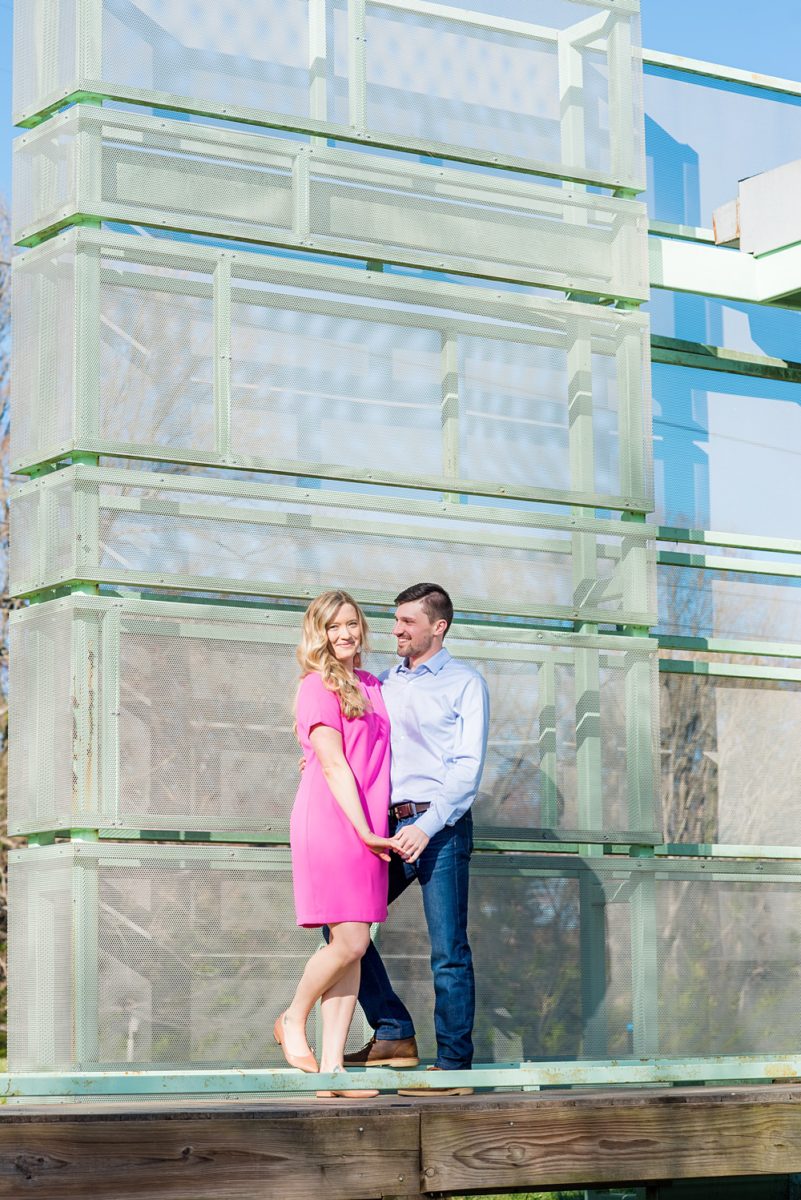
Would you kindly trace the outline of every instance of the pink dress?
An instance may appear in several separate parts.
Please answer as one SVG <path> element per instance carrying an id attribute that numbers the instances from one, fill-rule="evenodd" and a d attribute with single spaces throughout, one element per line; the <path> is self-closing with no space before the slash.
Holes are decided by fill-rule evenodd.
<path id="1" fill-rule="evenodd" d="M 387 918 L 388 865 L 368 850 L 341 809 L 325 781 L 322 768 L 310 742 L 310 731 L 317 725 L 326 725 L 341 733 L 345 758 L 353 773 L 368 823 L 374 833 L 387 837 L 390 783 L 390 724 L 377 678 L 359 669 L 355 673 L 372 707 L 363 716 L 351 719 L 343 717 L 337 696 L 326 688 L 319 673 L 310 673 L 301 681 L 296 708 L 297 729 L 306 762 L 291 817 L 290 832 L 296 917 L 299 926 L 312 927 L 344 921 L 381 922 Z"/>

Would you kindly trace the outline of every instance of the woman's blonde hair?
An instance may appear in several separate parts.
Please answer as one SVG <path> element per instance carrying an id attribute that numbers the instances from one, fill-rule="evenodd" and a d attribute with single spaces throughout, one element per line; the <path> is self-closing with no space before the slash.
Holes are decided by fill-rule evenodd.
<path id="1" fill-rule="evenodd" d="M 331 590 L 320 595 L 309 605 L 304 615 L 301 639 L 296 652 L 301 669 L 301 679 L 312 672 L 320 673 L 326 688 L 337 695 L 343 715 L 347 718 L 361 717 L 369 708 L 369 704 L 358 683 L 338 661 L 328 640 L 327 629 L 342 606 L 348 603 L 355 609 L 359 622 L 359 651 L 354 660 L 354 666 L 361 666 L 362 655 L 366 653 L 368 629 L 364 614 L 356 602 L 347 592 L 340 590 Z"/>

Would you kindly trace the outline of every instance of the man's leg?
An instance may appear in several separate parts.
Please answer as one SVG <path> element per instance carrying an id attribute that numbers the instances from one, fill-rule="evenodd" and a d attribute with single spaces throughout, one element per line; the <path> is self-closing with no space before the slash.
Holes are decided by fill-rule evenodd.
<path id="1" fill-rule="evenodd" d="M 373 1028 L 377 1041 L 394 1041 L 413 1038 L 415 1033 L 413 1021 L 406 1007 L 394 991 L 381 956 L 372 940 L 361 962 L 361 978 L 358 999 L 369 1025 Z M 389 866 L 388 904 L 392 903 L 407 888 L 414 878 L 414 871 L 406 866 L 399 857 L 393 854 Z"/>
<path id="2" fill-rule="evenodd" d="M 470 1068 L 473 1055 L 472 1033 L 475 1011 L 475 988 L 472 956 L 467 935 L 469 866 L 472 849 L 472 820 L 469 814 L 452 827 L 448 827 L 435 836 L 423 852 L 418 863 L 418 878 L 422 889 L 424 909 L 431 943 L 431 964 L 434 978 L 437 1051 L 436 1066 L 447 1069 Z"/>

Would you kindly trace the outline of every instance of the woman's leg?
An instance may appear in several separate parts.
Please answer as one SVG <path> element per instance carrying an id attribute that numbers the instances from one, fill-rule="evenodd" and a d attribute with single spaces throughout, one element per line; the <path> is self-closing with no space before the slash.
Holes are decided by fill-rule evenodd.
<path id="1" fill-rule="evenodd" d="M 349 970 L 356 968 L 356 987 L 358 991 L 358 969 L 361 958 L 369 942 L 369 924 L 364 922 L 342 922 L 331 926 L 331 939 L 328 944 L 319 948 L 308 962 L 284 1019 L 284 1036 L 287 1049 L 294 1055 L 303 1055 L 309 1052 L 305 1031 L 308 1017 L 315 1003 L 337 986 Z M 348 983 L 344 992 L 331 995 L 334 1005 L 331 1009 L 333 1028 L 338 1031 L 344 1020 L 347 1007 Z M 343 1047 L 352 1016 L 352 1007 L 343 1036 Z M 343 1011 L 337 1015 L 340 999 Z"/>
<path id="2" fill-rule="evenodd" d="M 322 1032 L 322 1045 L 320 1059 L 320 1072 L 329 1072 L 339 1068 L 344 1068 L 344 1049 L 356 1005 L 361 969 L 361 961 L 357 961 L 349 966 L 337 982 L 321 996 Z"/>

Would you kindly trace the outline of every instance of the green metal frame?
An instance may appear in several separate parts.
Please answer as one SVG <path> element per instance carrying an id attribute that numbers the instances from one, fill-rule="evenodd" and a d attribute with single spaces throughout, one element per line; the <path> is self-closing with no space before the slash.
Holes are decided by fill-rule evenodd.
<path id="1" fill-rule="evenodd" d="M 615 869 L 625 855 L 625 870 L 639 879 L 630 901 L 635 1016 L 632 1059 L 604 1058 L 604 965 L 590 920 L 583 932 L 582 958 L 587 971 L 584 1000 L 593 1061 L 481 1065 L 468 1075 L 471 1085 L 490 1088 L 794 1079 L 801 1075 L 801 1058 L 794 1056 L 744 1056 L 668 1059 L 656 1058 L 657 1035 L 654 884 L 657 871 L 711 878 L 751 875 L 761 883 L 801 876 L 801 847 L 646 844 L 620 842 L 614 834 L 588 846 L 587 830 L 559 831 L 561 842 L 549 841 L 550 830 L 529 830 L 526 843 L 509 838 L 505 830 L 488 830 L 480 843 L 484 849 L 570 852 L 575 870 L 584 851 L 590 870 L 581 872 L 588 905 L 598 876 Z M 310 162 L 339 161 L 321 142 L 325 138 L 395 149 L 603 186 L 626 198 L 641 188 L 637 166 L 621 143 L 608 174 L 576 168 L 575 153 L 582 141 L 581 114 L 567 93 L 582 82 L 574 47 L 550 30 L 547 38 L 558 43 L 563 105 L 562 154 L 568 161 L 558 166 L 373 132 L 367 128 L 365 96 L 365 0 L 350 4 L 350 125 L 335 125 L 325 121 L 324 22 L 316 5 L 310 51 L 314 65 L 310 116 L 300 121 L 282 114 L 188 104 L 185 98 L 127 88 L 118 91 L 99 81 L 101 54 L 98 38 L 86 44 L 73 87 L 43 99 L 39 108 L 22 113 L 22 123 L 32 126 L 49 119 L 49 131 L 70 119 L 51 115 L 76 100 L 100 105 L 106 99 L 276 128 L 300 131 L 313 138 L 310 149 L 294 147 L 296 180 L 294 236 L 271 241 L 289 248 L 338 253 L 309 235 L 307 188 Z M 230 454 L 230 430 L 224 406 L 216 411 L 217 455 L 169 454 L 170 461 L 252 469 L 442 491 L 442 506 L 409 504 L 409 511 L 426 518 L 444 513 L 458 496 L 470 495 L 598 506 L 617 509 L 644 520 L 651 504 L 640 482 L 645 478 L 644 463 L 636 461 L 636 438 L 625 448 L 631 490 L 623 497 L 594 497 L 589 483 L 592 452 L 587 436 L 586 363 L 577 355 L 572 362 L 570 439 L 575 491 L 557 496 L 547 490 L 461 480 L 452 420 L 454 407 L 452 342 L 443 332 L 443 437 L 449 474 L 433 479 L 400 479 L 387 473 L 344 472 L 330 463 L 296 472 L 296 463 L 262 465 Z M 336 1083 L 332 1078 L 281 1071 L 118 1071 L 22 1072 L 4 1077 L 8 1098 L 30 1097 L 208 1094 L 301 1092 Z M 799 251 L 758 264 L 711 245 L 711 231 L 652 223 L 651 265 L 653 285 L 764 302 L 779 299 L 799 283 Z M 733 662 L 662 658 L 662 672 L 801 683 L 801 669 L 769 662 L 745 663 L 736 657 L 801 658 L 801 645 L 716 638 L 684 638 L 667 635 L 658 639 L 663 650 L 700 650 L 736 656 Z M 797 383 L 801 383 L 801 363 L 655 336 L 652 342 L 653 361 Z M 653 528 L 634 522 L 632 535 L 640 552 L 646 538 L 656 534 L 661 542 L 761 551 L 766 554 L 801 555 L 801 541 L 693 529 Z M 214 267 L 215 387 L 221 397 L 229 390 L 229 348 L 226 332 L 234 265 L 247 255 L 206 252 Z M 801 97 L 800 84 L 645 50 L 644 63 L 684 75 L 732 81 L 768 93 Z M 664 565 L 789 578 L 801 577 L 801 564 L 662 549 L 657 560 Z M 57 835 L 69 836 L 73 842 L 104 836 L 215 842 L 260 837 L 243 833 L 95 829 L 39 831 L 29 839 L 43 848 L 27 853 L 60 854 L 69 849 L 51 844 Z M 314 270 L 327 273 L 353 295 L 377 281 L 394 296 L 442 296 L 443 302 L 466 297 L 467 288 L 388 279 L 377 272 L 352 272 L 339 266 Z M 626 609 L 617 616 L 621 645 L 644 642 L 652 613 L 636 609 L 648 561 L 641 553 L 626 577 Z M 576 564 L 591 564 L 597 552 L 591 533 L 604 525 L 575 513 L 571 525 L 518 517 L 530 529 L 551 527 L 569 531 Z M 151 447 L 121 447 L 84 437 L 51 449 L 46 463 L 55 463 L 68 456 L 116 454 L 134 459 L 152 459 Z M 655 791 L 647 763 L 636 758 L 642 724 L 632 716 L 626 746 L 636 761 L 635 781 L 630 778 L 629 809 L 633 817 L 643 813 L 643 799 Z M 78 203 L 47 227 L 23 231 L 25 243 L 33 245 L 64 223 L 93 225 L 116 214 L 111 206 Z M 569 614 L 542 607 L 536 618 L 572 617 L 581 632 L 571 637 L 611 645 L 611 634 L 598 634 L 597 626 L 610 615 L 579 601 Z M 83 985 L 90 988 L 97 949 L 84 927 L 93 897 L 81 895 L 74 914 Z M 597 814 L 597 742 L 591 736 L 582 751 L 581 781 L 583 810 L 590 817 Z M 529 627 L 493 628 L 492 636 L 520 643 L 571 636 L 536 629 L 530 610 L 507 605 L 507 615 L 521 615 Z M 46 589 L 97 589 L 98 584 L 130 583 L 124 573 L 86 571 L 47 582 Z M 403 1084 L 426 1087 L 425 1075 L 381 1070 L 352 1075 L 350 1082 L 392 1090 Z M 84 306 L 79 313 L 80 341 L 93 335 L 89 326 L 98 275 L 84 266 Z M 585 727 L 592 734 L 597 715 L 593 699 L 597 683 L 588 660 L 580 690 L 585 700 Z M 499 293 L 494 299 L 499 315 L 517 311 L 522 323 L 538 303 Z M 651 677 L 634 680 L 628 701 L 647 713 L 653 702 Z M 610 109 L 619 115 L 631 106 L 627 79 L 620 77 L 610 91 Z M 387 260 L 436 269 L 463 270 L 465 262 L 388 256 Z M 96 1033 L 90 1019 L 74 1032 L 79 1053 L 91 1057 Z M 543 771 L 549 779 L 549 762 L 554 753 L 555 724 L 542 724 Z M 90 758 L 98 732 L 79 722 L 78 741 Z M 82 536 L 96 537 L 97 510 L 80 513 Z M 631 55 L 624 36 L 618 35 L 609 53 L 624 65 Z M 607 7 L 635 14 L 637 0 L 609 0 Z M 438 1075 L 436 1085 L 465 1082 L 464 1073 Z M 170 223 L 154 210 L 141 217 L 165 230 Z M 93 0 L 82 0 L 79 20 L 92 22 Z M 380 265 L 375 248 L 364 243 L 355 252 Z M 440 6 L 415 0 L 415 10 L 443 15 Z M 185 577 L 170 585 L 179 588 L 203 587 L 194 577 Z M 361 598 L 375 606 L 389 603 L 386 596 L 365 593 Z M 155 574 L 135 581 L 141 587 L 165 585 Z M 85 169 L 97 168 L 98 157 L 83 147 Z M 408 166 L 408 176 L 421 180 L 430 169 Z M 80 399 L 92 411 L 96 402 L 90 386 Z M 203 230 L 225 236 L 248 236 L 240 230 L 223 232 L 204 225 Z M 409 7 L 405 0 L 379 0 L 384 7 Z M 132 118 L 132 124 L 155 131 L 146 118 Z M 45 464 L 27 463 L 24 468 L 37 475 Z M 86 245 L 109 237 L 87 233 Z M 46 487 L 45 475 L 24 487 Z M 479 627 L 486 636 L 494 610 L 486 609 L 488 624 Z M 217 138 L 220 145 L 233 136 L 226 130 Z M 299 591 L 285 590 L 288 599 L 301 599 Z M 309 263 L 281 270 L 309 271 Z M 466 505 L 458 507 L 459 519 L 469 515 Z M 282 142 L 279 149 L 286 156 L 292 143 Z M 45 503 L 41 506 L 40 521 L 49 518 Z M 630 360 L 623 369 L 636 372 L 637 364 Z M 618 300 L 640 302 L 639 293 Z M 560 862 L 554 855 L 549 863 L 558 872 Z M 205 493 L 213 490 L 212 481 L 203 480 Z M 509 510 L 499 510 L 498 518 L 509 520 Z M 237 595 L 249 590 L 235 580 Z M 46 563 L 40 562 L 40 577 L 47 577 Z M 545 706 L 554 698 L 546 685 Z M 199 254 L 173 243 L 183 254 Z M 564 280 L 549 285 L 562 288 L 570 285 Z M 508 862 L 509 872 L 525 869 Z M 151 485 L 159 478 L 147 473 Z M 725 858 L 738 858 L 736 867 Z"/>
<path id="2" fill-rule="evenodd" d="M 554 555 L 569 554 L 578 537 L 595 546 L 594 554 L 615 564 L 632 585 L 621 591 L 621 601 L 633 607 L 602 607 L 602 589 L 583 586 L 569 604 L 521 603 L 502 595 L 460 598 L 463 611 L 611 624 L 651 625 L 655 620 L 651 545 L 653 532 L 648 526 L 590 517 L 514 512 L 518 535 L 490 532 L 510 525 L 509 509 L 405 499 L 402 512 L 406 523 L 418 518 L 431 524 L 388 524 L 379 518 L 399 515 L 397 501 L 358 493 L 289 487 L 78 465 L 28 481 L 14 490 L 12 504 L 38 495 L 42 515 L 60 489 L 73 488 L 74 539 L 68 548 L 72 564 L 59 572 L 41 561 L 39 577 L 12 578 L 13 593 L 26 595 L 83 581 L 94 584 L 128 584 L 138 587 L 307 599 L 318 589 L 272 579 L 243 579 L 107 568 L 99 564 L 98 505 L 106 512 L 164 514 L 164 501 L 120 495 L 99 496 L 99 485 L 173 493 L 182 517 L 212 518 L 223 527 L 238 522 L 276 528 L 299 526 L 296 518 L 274 507 L 259 511 L 252 507 L 211 503 L 208 497 L 261 500 L 268 504 L 305 505 L 312 511 L 303 515 L 303 528 L 336 533 L 352 530 L 352 513 L 365 514 L 359 531 L 391 539 L 416 537 L 441 544 L 487 546 Z M 354 587 L 353 594 L 362 603 L 392 606 L 392 594 Z M 54 525 L 41 515 L 42 552 L 47 560 Z M 314 512 L 319 508 L 343 511 L 341 520 Z M 192 500 L 192 492 L 205 497 L 201 503 Z M 595 577 L 583 572 L 578 583 Z"/>
<path id="3" fill-rule="evenodd" d="M 630 129 L 638 114 L 629 78 L 640 57 L 632 51 L 630 23 L 639 16 L 639 0 L 573 0 L 591 10 L 589 17 L 564 31 L 528 22 L 462 10 L 426 0 L 349 0 L 347 12 L 348 121 L 326 121 L 326 63 L 325 14 L 317 0 L 309 8 L 310 88 L 308 113 L 269 112 L 255 107 L 204 102 L 202 98 L 114 84 L 102 78 L 101 18 L 89 0 L 83 0 L 76 9 L 76 43 L 85 45 L 83 60 L 75 63 L 75 78 L 65 87 L 44 90 L 33 103 L 15 114 L 16 125 L 35 127 L 69 104 L 105 99 L 292 132 L 384 148 L 636 192 L 644 189 L 644 162 L 634 158 Z M 463 32 L 483 29 L 556 48 L 562 109 L 559 162 L 497 152 L 492 144 L 484 146 L 459 145 L 396 133 L 373 126 L 367 120 L 367 61 L 369 53 L 365 27 L 368 7 L 434 18 Z M 571 90 L 581 91 L 581 47 L 594 47 L 597 53 L 603 32 L 609 32 L 608 57 L 610 73 L 610 151 L 608 168 L 602 171 L 588 166 L 581 125 L 575 118 L 576 105 L 564 103 Z"/>
<path id="4" fill-rule="evenodd" d="M 546 747 L 544 771 L 550 783 L 542 800 L 542 827 L 484 824 L 477 814 L 477 835 L 495 845 L 541 842 L 551 848 L 564 843 L 610 844 L 658 844 L 661 840 L 652 805 L 656 734 L 651 720 L 656 682 L 656 641 L 640 637 L 573 633 L 471 624 L 459 620 L 448 638 L 454 652 L 480 662 L 504 661 L 538 664 L 545 679 L 539 740 Z M 74 825 L 91 826 L 103 837 L 285 845 L 289 837 L 286 822 L 275 822 L 249 830 L 219 816 L 213 830 L 192 827 L 170 828 L 175 818 L 119 806 L 120 683 L 119 676 L 121 637 L 144 633 L 165 643 L 175 639 L 296 646 L 303 616 L 298 612 L 190 604 L 172 600 L 100 597 L 77 594 L 41 605 L 19 610 L 11 616 L 12 631 L 38 631 L 43 618 L 60 615 L 70 630 L 73 722 L 72 727 L 72 800 L 46 814 L 41 806 L 32 819 L 22 818 L 12 802 L 9 824 L 12 833 L 69 836 Z M 628 782 L 628 827 L 605 822 L 600 772 L 602 715 L 606 708 L 598 677 L 603 670 L 621 672 L 624 678 L 625 736 L 632 769 Z M 580 829 L 559 824 L 556 803 L 556 747 L 554 673 L 557 666 L 576 669 Z M 52 706 L 49 670 L 28 661 L 30 651 L 16 648 L 13 670 L 26 679 L 30 670 L 36 670 L 38 703 Z M 55 714 L 47 707 L 35 713 L 37 739 L 26 729 L 22 734 L 42 756 L 55 728 Z M 392 655 L 391 617 L 371 617 L 372 649 Z M 28 770 L 29 786 L 39 795 L 36 766 Z M 592 676 L 593 698 L 588 709 L 586 678 Z"/>
<path id="5" fill-rule="evenodd" d="M 651 456 L 646 434 L 651 416 L 642 373 L 647 357 L 647 319 L 638 312 L 486 290 L 458 284 L 417 280 L 346 267 L 282 261 L 260 255 L 170 242 L 167 249 L 139 237 L 80 229 L 60 235 L 14 260 L 19 282 L 43 278 L 41 270 L 64 255 L 75 264 L 74 296 L 80 324 L 76 331 L 73 438 L 55 443 L 43 442 L 22 452 L 12 446 L 12 471 L 22 474 L 81 453 L 154 461 L 168 453 L 170 461 L 427 490 L 628 511 L 647 511 L 653 506 Z M 403 474 L 374 465 L 364 467 L 244 454 L 232 447 L 231 346 L 231 305 L 236 302 L 258 304 L 268 309 L 297 311 L 435 332 L 443 339 L 443 475 Z M 465 336 L 576 353 L 580 344 L 587 359 L 599 354 L 615 365 L 619 396 L 620 489 L 616 494 L 597 491 L 591 463 L 583 464 L 575 449 L 575 412 L 571 416 L 571 457 L 575 464 L 569 489 L 469 478 L 458 466 L 458 429 L 461 382 L 456 354 L 458 339 Z M 214 449 L 112 441 L 104 437 L 100 419 L 100 324 L 104 315 L 97 292 L 102 283 L 155 293 L 173 294 L 177 283 L 158 274 L 165 266 L 188 273 L 181 294 L 212 298 L 215 344 L 213 401 L 215 426 Z M 59 374 L 57 352 L 43 300 L 42 335 L 46 340 L 36 361 L 39 380 Z M 585 440 L 592 453 L 592 381 L 589 375 L 585 383 Z M 99 255 L 100 286 L 92 265 Z M 21 345 L 27 328 L 20 323 Z"/>
<path id="6" fill-rule="evenodd" d="M 544 185 L 513 178 L 381 158 L 381 169 L 348 151 L 166 119 L 81 105 L 53 117 L 47 125 L 19 137 L 14 144 L 15 170 L 22 178 L 58 136 L 68 146 L 80 145 L 81 168 L 61 179 L 61 191 L 34 207 L 14 233 L 15 243 L 29 247 L 79 221 L 130 221 L 133 208 L 137 225 L 348 258 L 376 259 L 402 266 L 442 271 L 640 303 L 648 298 L 645 207 L 636 200 Z M 194 177 L 182 162 L 180 207 L 176 200 L 168 214 L 153 206 L 152 186 L 142 182 L 141 194 L 126 191 L 146 169 L 165 171 L 165 148 L 197 164 Z M 202 168 L 234 177 L 241 161 L 248 163 L 247 191 L 229 215 L 213 201 Z M 336 207 L 337 221 L 325 221 L 330 189 L 361 189 L 358 201 Z M 120 161 L 128 168 L 110 197 L 103 181 Z M 527 227 L 514 252 L 504 236 L 507 222 Z M 449 247 L 430 237 L 432 206 L 438 211 L 438 238 L 450 237 Z M 264 173 L 260 188 L 252 178 L 254 168 Z M 371 237 L 369 225 L 378 223 L 382 233 Z"/>
<path id="7" fill-rule="evenodd" d="M 538 1090 L 542 1088 L 702 1083 L 791 1082 L 801 1077 L 801 1056 L 782 1056 L 716 1056 L 666 1060 L 645 1056 L 630 1059 L 602 1059 L 583 1062 L 553 1062 L 476 1064 L 471 1071 L 440 1071 L 434 1081 L 426 1070 L 398 1070 L 383 1068 L 348 1072 L 348 1087 L 394 1092 L 401 1088 L 427 1089 L 468 1085 L 478 1089 Z M 232 1070 L 23 1072 L 0 1075 L 0 1096 L 31 1101 L 40 1097 L 131 1098 L 153 1096 L 196 1096 L 251 1094 L 313 1094 L 317 1089 L 342 1087 L 342 1075 L 310 1074 L 289 1069 L 263 1070 Z"/>

